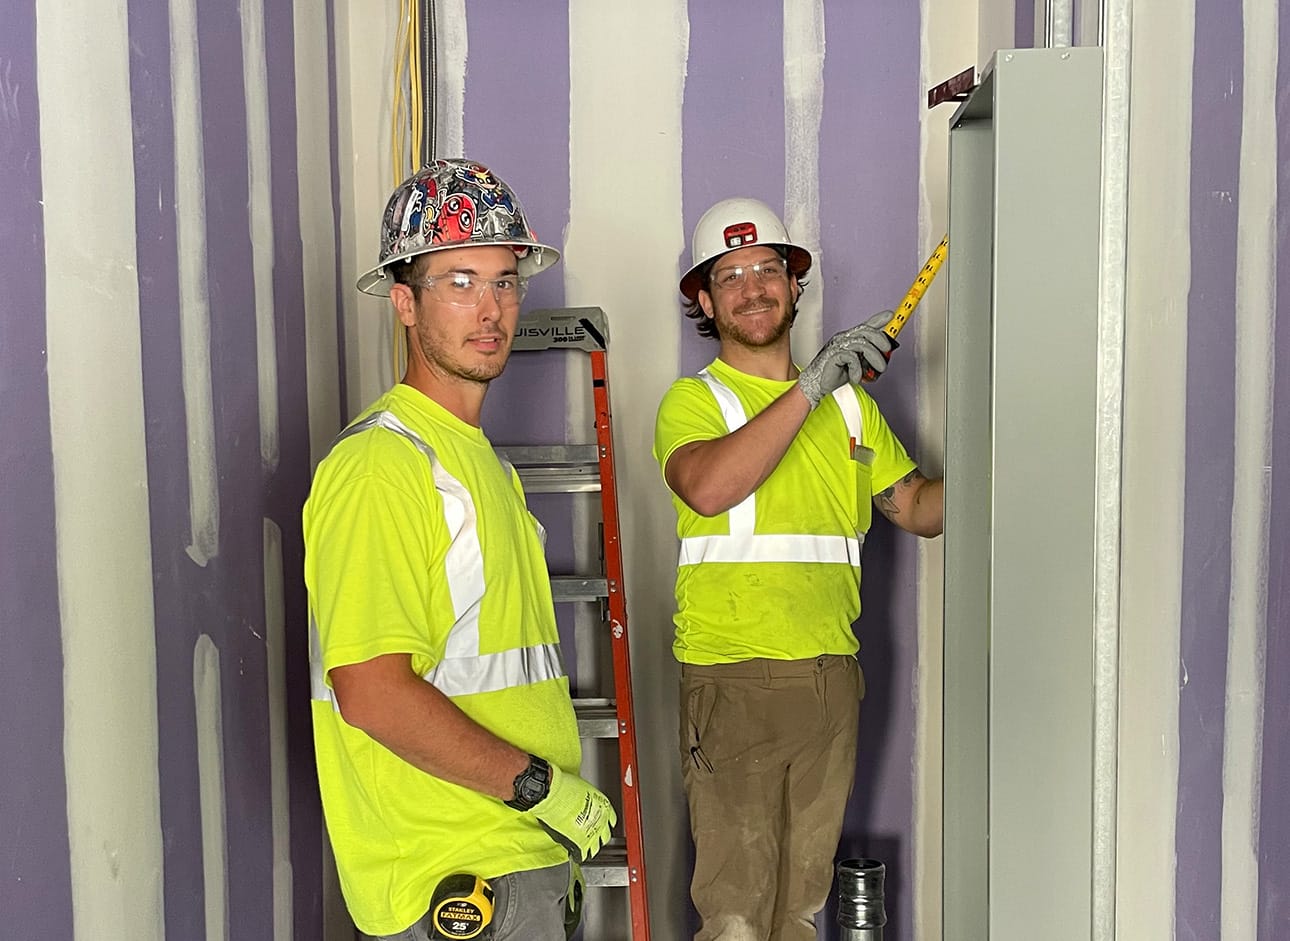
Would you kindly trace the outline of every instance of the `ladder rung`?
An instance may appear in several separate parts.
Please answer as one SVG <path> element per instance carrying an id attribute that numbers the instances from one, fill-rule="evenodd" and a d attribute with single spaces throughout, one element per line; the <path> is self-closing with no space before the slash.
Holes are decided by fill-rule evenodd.
<path id="1" fill-rule="evenodd" d="M 600 489 L 599 455 L 598 445 L 581 445 L 508 446 L 496 448 L 497 453 L 515 466 L 527 493 L 566 493 L 596 491 Z"/>
<path id="2" fill-rule="evenodd" d="M 554 576 L 550 579 L 553 601 L 557 603 L 582 601 L 586 602 L 599 600 L 608 597 L 608 583 L 606 577 Z"/>
<path id="3" fill-rule="evenodd" d="M 583 876 L 587 887 L 627 886 L 632 882 L 627 862 L 626 844 L 623 839 L 613 838 L 592 859 L 582 864 Z"/>
<path id="4" fill-rule="evenodd" d="M 576 466 L 515 467 L 518 473 L 526 493 L 570 493 L 599 491 L 601 486 L 598 468 Z"/>
<path id="5" fill-rule="evenodd" d="M 496 447 L 496 452 L 518 468 L 527 466 L 544 465 L 598 465 L 598 446 L 594 444 L 560 444 L 556 445 L 518 446 Z"/>
<path id="6" fill-rule="evenodd" d="M 618 738 L 619 731 L 616 704 L 614 700 L 601 698 L 574 698 L 573 703 L 580 736 L 584 738 Z"/>

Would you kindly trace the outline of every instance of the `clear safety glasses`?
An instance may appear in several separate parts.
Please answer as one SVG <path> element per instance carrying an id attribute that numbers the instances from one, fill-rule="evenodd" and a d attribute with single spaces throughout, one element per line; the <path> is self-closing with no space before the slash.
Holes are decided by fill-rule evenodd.
<path id="1" fill-rule="evenodd" d="M 472 308 L 479 305 L 490 288 L 499 306 L 510 307 L 520 304 L 527 290 L 528 279 L 514 274 L 492 279 L 482 278 L 466 272 L 451 271 L 439 275 L 425 276 L 416 283 L 426 288 L 437 300 L 455 307 Z"/>

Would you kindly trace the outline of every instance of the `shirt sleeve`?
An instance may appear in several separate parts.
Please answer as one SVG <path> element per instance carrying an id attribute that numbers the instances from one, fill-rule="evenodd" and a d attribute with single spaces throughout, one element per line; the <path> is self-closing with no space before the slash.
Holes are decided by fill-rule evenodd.
<path id="1" fill-rule="evenodd" d="M 728 429 L 713 394 L 703 381 L 695 378 L 683 378 L 673 383 L 662 400 L 657 413 L 653 453 L 661 471 L 665 470 L 667 462 L 676 450 L 686 444 L 696 441 L 716 439 L 727 434 Z"/>
<path id="2" fill-rule="evenodd" d="M 321 466 L 307 509 L 305 524 L 306 570 L 312 613 L 316 620 L 325 674 L 339 667 L 388 654 L 410 654 L 417 665 L 437 663 L 442 658 L 451 619 L 446 579 L 430 577 L 433 572 L 443 572 L 442 559 L 449 540 L 441 506 L 427 504 L 427 495 L 437 499 L 433 486 L 418 480 L 415 461 L 401 471 L 375 473 L 372 466 L 391 467 L 371 460 L 357 468 L 342 456 L 335 467 Z M 387 453 L 404 447 L 401 442 L 377 441 L 384 435 L 368 431 L 369 442 Z M 448 621 L 440 630 L 434 628 L 444 620 L 445 603 Z"/>
<path id="3" fill-rule="evenodd" d="M 871 489 L 874 496 L 884 491 L 917 467 L 916 463 L 910 458 L 903 445 L 886 422 L 873 399 L 862 389 L 857 389 L 862 411 L 864 444 L 875 452 L 871 478 Z"/>

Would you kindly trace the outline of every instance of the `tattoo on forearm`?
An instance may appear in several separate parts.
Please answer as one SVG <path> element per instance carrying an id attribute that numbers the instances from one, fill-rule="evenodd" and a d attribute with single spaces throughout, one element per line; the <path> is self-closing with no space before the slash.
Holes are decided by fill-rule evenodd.
<path id="1" fill-rule="evenodd" d="M 916 467 L 894 484 L 879 493 L 876 499 L 879 510 L 885 516 L 890 519 L 900 514 L 900 509 L 895 499 L 897 489 L 902 490 L 925 478 Z"/>

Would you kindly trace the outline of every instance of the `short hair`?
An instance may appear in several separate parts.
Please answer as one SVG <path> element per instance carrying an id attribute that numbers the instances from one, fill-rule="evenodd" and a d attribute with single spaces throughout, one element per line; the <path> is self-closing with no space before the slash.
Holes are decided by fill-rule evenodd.
<path id="1" fill-rule="evenodd" d="M 395 283 L 406 285 L 412 290 L 414 297 L 419 300 L 423 285 L 421 283 L 430 253 L 424 252 L 394 263 L 388 266 L 388 273 Z"/>

